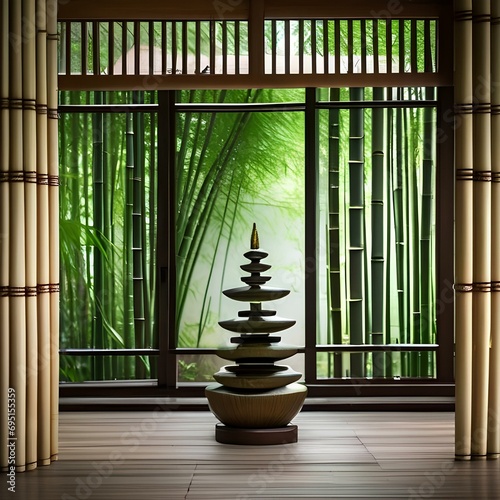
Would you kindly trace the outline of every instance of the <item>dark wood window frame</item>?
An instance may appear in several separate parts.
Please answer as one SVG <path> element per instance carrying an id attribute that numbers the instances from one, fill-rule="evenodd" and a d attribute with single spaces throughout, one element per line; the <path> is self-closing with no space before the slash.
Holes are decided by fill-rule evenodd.
<path id="1" fill-rule="evenodd" d="M 300 350 L 305 356 L 305 381 L 309 388 L 311 397 L 354 396 L 453 396 L 453 295 L 451 289 L 453 270 L 451 255 L 453 251 L 453 236 L 450 216 L 453 212 L 453 191 L 445 187 L 453 184 L 453 129 L 449 119 L 452 102 L 451 88 L 438 88 L 437 111 L 437 186 L 436 213 L 438 238 L 436 251 L 437 265 L 436 287 L 439 298 L 438 324 L 437 379 L 373 379 L 317 380 L 315 370 L 317 352 L 322 350 L 316 346 L 316 270 L 308 270 L 305 305 L 306 311 L 305 347 Z M 175 151 L 175 118 L 176 112 L 175 91 L 159 91 L 158 96 L 158 137 L 167 138 L 159 142 L 159 165 L 158 186 L 159 192 L 169 193 L 168 202 L 158 205 L 158 227 L 167 229 L 158 233 L 158 256 L 159 302 L 168 306 L 159 308 L 159 332 L 169 332 L 159 336 L 159 349 L 155 352 L 159 357 L 158 381 L 119 383 L 88 382 L 84 384 L 62 384 L 61 396 L 93 395 L 114 396 L 125 394 L 129 396 L 146 396 L 157 395 L 185 397 L 191 396 L 202 397 L 204 384 L 179 385 L 177 379 L 177 356 L 185 354 L 214 354 L 214 349 L 185 349 L 175 347 L 174 315 L 175 307 L 175 256 L 173 240 L 175 236 L 175 208 L 173 196 Z M 316 89 L 308 88 L 303 109 L 306 124 L 305 151 L 306 191 L 305 258 L 313 259 L 316 254 L 316 147 L 316 118 L 318 107 L 316 100 Z M 65 351 L 63 355 L 78 354 L 79 349 Z M 380 346 L 382 350 L 401 350 L 396 347 Z M 97 355 L 110 354 L 96 350 L 91 353 Z M 371 346 L 360 346 L 359 349 L 372 350 Z M 128 354 L 141 354 L 132 350 Z M 343 347 L 347 350 L 353 347 Z"/>
<path id="2" fill-rule="evenodd" d="M 436 213 L 438 238 L 436 252 L 437 266 L 436 287 L 439 298 L 445 306 L 437 317 L 438 329 L 437 368 L 438 379 L 430 381 L 403 380 L 397 381 L 346 380 L 326 383 L 316 380 L 309 367 L 314 366 L 316 361 L 315 307 L 310 306 L 316 301 L 315 280 L 309 278 L 306 284 L 306 304 L 305 375 L 310 397 L 355 396 L 423 396 L 452 397 L 454 392 L 453 369 L 454 362 L 453 315 L 453 190 L 449 188 L 453 183 L 453 97 L 451 61 L 448 56 L 452 46 L 452 2 L 402 2 L 405 16 L 415 17 L 424 12 L 438 17 L 440 24 L 438 74 L 434 80 L 438 87 L 437 110 L 437 186 Z M 177 383 L 177 355 L 187 351 L 176 349 L 172 344 L 173 307 L 160 308 L 159 319 L 160 331 L 168 331 L 171 335 L 159 335 L 159 365 L 164 367 L 157 381 L 145 383 L 102 383 L 68 384 L 61 387 L 61 397 L 79 396 L 124 397 L 166 396 L 185 397 L 203 395 L 203 387 L 179 387 Z M 132 2 L 97 1 L 61 3 L 59 11 L 61 21 L 111 19 L 119 13 L 131 20 L 138 20 L 138 14 L 145 19 L 189 19 L 201 14 L 208 19 L 212 14 L 213 6 L 198 0 L 185 12 L 179 7 L 173 10 L 162 2 L 147 0 L 142 6 L 142 14 L 138 13 Z M 173 197 L 169 197 L 170 203 L 159 212 L 158 225 L 169 229 L 159 233 L 158 275 L 160 283 L 159 302 L 171 304 L 175 297 L 175 283 L 168 271 L 175 268 L 175 257 L 171 251 L 174 232 L 173 223 Z M 167 89 L 182 88 L 189 84 L 199 89 L 204 84 L 189 78 L 172 80 L 164 78 L 154 80 L 159 90 L 159 111 L 158 121 L 160 130 L 175 130 L 175 91 Z M 236 19 L 247 19 L 255 26 L 266 18 L 278 18 L 284 13 L 279 1 L 260 0 L 255 2 L 242 1 L 235 4 L 230 16 Z M 160 170 L 158 189 L 162 192 L 171 192 L 174 156 L 173 135 L 167 133 L 159 151 L 159 164 L 168 166 Z M 335 15 L 340 17 L 385 14 L 389 4 L 385 1 L 377 3 L 360 0 L 347 7 L 336 7 Z M 88 90 L 96 85 L 101 89 L 113 90 L 128 77 L 117 78 L 109 84 L 97 75 L 94 79 L 61 77 L 60 88 Z M 294 86 L 307 86 L 305 109 L 306 124 L 315 124 L 316 109 L 313 86 L 325 86 L 322 80 L 304 76 L 294 79 Z M 259 86 L 286 86 L 290 81 L 275 74 L 273 78 L 264 78 L 260 72 L 262 61 L 254 58 L 251 66 L 255 74 L 234 83 L 239 87 L 251 87 L 252 81 Z M 312 5 L 294 5 L 294 18 L 304 18 L 332 16 L 330 3 L 321 1 Z M 306 212 L 306 257 L 314 255 L 316 238 L 313 211 Z M 306 180 L 306 207 L 315 202 L 316 178 L 310 174 Z M 306 161 L 309 172 L 316 161 L 314 148 L 306 145 Z M 351 76 L 342 79 L 332 78 L 330 85 L 347 86 L 351 80 Z M 256 55 L 260 53 L 261 47 L 254 36 L 249 45 Z M 225 82 L 214 79 L 207 87 L 216 88 Z M 386 85 L 397 85 L 397 75 L 391 75 Z M 360 85 L 360 76 L 352 75 L 354 85 Z M 314 134 L 314 127 L 306 127 L 306 135 Z M 408 84 L 404 78 L 398 78 L 401 86 Z M 313 137 L 308 137 L 305 144 L 311 144 Z M 195 350 L 200 353 L 211 350 Z"/>

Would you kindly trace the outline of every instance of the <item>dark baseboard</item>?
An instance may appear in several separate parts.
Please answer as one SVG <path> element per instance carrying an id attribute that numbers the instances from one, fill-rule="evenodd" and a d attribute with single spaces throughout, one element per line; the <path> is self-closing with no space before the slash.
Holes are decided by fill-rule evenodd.
<path id="1" fill-rule="evenodd" d="M 301 411 L 399 411 L 448 412 L 454 411 L 454 398 L 441 396 L 429 397 L 422 396 L 408 397 L 381 397 L 335 397 L 307 398 Z M 155 397 L 128 397 L 118 398 L 80 397 L 60 397 L 59 408 L 61 412 L 66 411 L 209 411 L 208 404 L 206 398 L 197 397 L 189 398 Z"/>

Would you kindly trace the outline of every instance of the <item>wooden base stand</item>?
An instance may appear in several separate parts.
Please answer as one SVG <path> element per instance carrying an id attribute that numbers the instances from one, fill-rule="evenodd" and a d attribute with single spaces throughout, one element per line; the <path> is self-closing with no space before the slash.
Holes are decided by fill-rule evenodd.
<path id="1" fill-rule="evenodd" d="M 294 443 L 298 441 L 298 429 L 297 425 L 288 425 L 284 427 L 274 428 L 241 428 L 229 427 L 222 424 L 216 424 L 216 429 L 215 436 L 217 442 L 227 444 L 250 445 L 273 445 Z"/>

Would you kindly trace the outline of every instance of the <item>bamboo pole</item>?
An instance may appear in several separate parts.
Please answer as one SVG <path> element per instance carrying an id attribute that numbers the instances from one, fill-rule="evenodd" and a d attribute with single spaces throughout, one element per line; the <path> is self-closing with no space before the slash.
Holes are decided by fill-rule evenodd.
<path id="1" fill-rule="evenodd" d="M 110 217 L 111 212 L 110 205 L 114 188 L 110 181 L 110 165 L 114 165 L 111 158 L 113 151 L 113 136 L 110 137 L 112 127 L 111 123 L 112 117 L 109 113 L 104 113 L 102 123 L 103 128 L 102 141 L 102 179 L 103 183 L 102 196 L 102 242 L 105 247 L 105 263 L 102 274 L 103 294 L 103 302 L 101 306 L 103 320 L 104 324 L 114 325 L 113 320 L 113 312 L 115 309 L 113 301 L 113 292 L 112 287 L 116 278 L 113 271 L 113 253 L 112 238 L 111 234 L 112 228 Z M 103 365 L 103 378 L 106 380 L 114 378 L 112 364 L 116 357 L 105 357 Z M 108 349 L 113 347 L 113 338 L 107 334 L 107 330 L 103 326 L 103 332 L 104 342 Z M 103 99 L 105 104 L 109 103 L 108 95 L 104 92 Z"/>
<path id="2" fill-rule="evenodd" d="M 407 198 L 408 202 L 408 211 L 407 218 L 410 228 L 408 237 L 411 242 L 409 246 L 410 260 L 408 264 L 409 274 L 408 278 L 409 288 L 411 292 L 410 319 L 412 327 L 410 341 L 414 344 L 422 343 L 422 327 L 421 294 L 423 267 L 421 263 L 420 242 L 421 225 L 420 220 L 420 209 L 422 205 L 420 196 L 419 183 L 420 172 L 417 166 L 419 158 L 417 145 L 420 141 L 422 114 L 419 110 L 407 109 L 406 113 L 409 126 L 408 131 L 410 138 L 410 162 L 408 166 L 410 173 L 407 177 L 409 189 Z M 424 361 L 428 353 L 415 352 L 411 357 L 411 376 L 426 377 L 427 373 Z"/>
<path id="3" fill-rule="evenodd" d="M 46 0 L 47 24 L 47 93 L 48 115 L 47 145 L 48 150 L 49 198 L 49 258 L 50 300 L 50 355 L 51 419 L 51 460 L 56 460 L 58 456 L 58 432 L 59 380 L 59 248 L 59 198 L 58 155 L 57 72 L 57 0 Z"/>
<path id="4" fill-rule="evenodd" d="M 38 377 L 37 300 L 37 211 L 36 156 L 36 110 L 35 106 L 36 90 L 36 35 L 34 31 L 23 35 L 22 61 L 23 125 L 22 145 L 23 149 L 23 168 L 25 176 L 25 226 L 26 302 L 26 410 L 26 466 L 28 470 L 36 468 L 37 460 L 37 399 Z M 35 0 L 23 0 L 23 22 L 30 26 L 35 26 Z"/>
<path id="5" fill-rule="evenodd" d="M 487 447 L 487 425 L 489 353 L 489 343 L 491 322 L 491 123 L 489 86 L 490 78 L 490 41 L 489 0 L 475 0 L 473 4 L 473 86 L 474 92 L 473 129 L 473 167 L 474 171 L 473 194 L 473 325 L 472 350 L 473 354 L 472 369 L 472 438 L 471 449 L 472 455 L 485 456 Z"/>
<path id="6" fill-rule="evenodd" d="M 385 124 L 386 110 L 379 108 L 373 108 L 372 113 L 372 222 L 371 269 L 371 287 L 372 296 L 371 307 L 372 325 L 371 340 L 373 344 L 379 345 L 384 343 L 384 293 L 386 285 L 384 281 L 385 260 L 384 253 L 384 212 L 385 194 L 384 185 L 385 181 L 384 174 L 386 166 L 385 155 L 385 142 L 384 137 L 386 128 Z M 373 353 L 373 377 L 383 377 L 385 373 L 385 352 Z M 384 100 L 384 88 L 373 88 L 373 100 Z"/>
<path id="7" fill-rule="evenodd" d="M 385 342 L 389 344 L 392 343 L 392 321 L 391 306 L 395 301 L 393 299 L 393 284 L 391 278 L 394 265 L 392 254 L 392 247 L 395 237 L 392 230 L 394 209 L 393 207 L 394 203 L 392 194 L 393 190 L 393 176 L 392 174 L 394 161 L 392 152 L 394 135 L 393 131 L 394 119 L 394 110 L 388 109 L 386 116 L 386 148 L 390 153 L 387 158 L 386 192 L 387 208 L 385 213 L 386 225 L 386 259 L 385 276 L 386 280 L 385 295 Z M 393 361 L 398 358 L 391 351 L 385 352 L 385 377 L 393 377 Z M 389 99 L 392 94 L 392 88 L 385 89 Z"/>
<path id="8" fill-rule="evenodd" d="M 103 236 L 104 232 L 104 152 L 103 148 L 104 128 L 104 121 L 103 114 L 97 113 L 93 115 L 93 142 L 92 146 L 93 156 L 92 182 L 93 188 L 93 226 L 96 233 L 96 237 L 100 244 L 93 247 L 94 306 L 93 348 L 106 348 L 106 340 L 104 334 L 104 310 L 105 292 L 104 288 L 105 282 L 104 276 L 105 274 L 104 257 L 102 249 L 105 244 Z M 104 357 L 94 357 L 94 365 L 93 376 L 98 380 L 104 380 Z M 94 104 L 103 104 L 104 92 L 94 91 Z"/>
<path id="9" fill-rule="evenodd" d="M 406 162 L 404 169 L 403 164 L 405 160 L 405 149 L 403 133 L 403 109 L 394 109 L 395 117 L 393 132 L 395 131 L 395 136 L 393 139 L 396 145 L 396 151 L 395 155 L 396 165 L 392 168 L 393 182 L 393 206 L 394 222 L 396 279 L 397 287 L 398 319 L 398 338 L 400 343 L 406 343 L 407 321 L 407 313 L 408 315 L 406 296 L 408 291 L 406 286 L 405 277 L 406 279 L 405 271 L 407 262 L 406 257 L 406 249 L 407 245 L 405 227 L 404 205 L 406 192 L 404 181 L 406 178 Z M 401 374 L 406 375 L 408 353 L 400 352 L 401 366 Z M 397 89 L 398 100 L 400 97 L 400 89 Z"/>
<path id="10" fill-rule="evenodd" d="M 124 259 L 124 283 L 123 287 L 124 319 L 124 347 L 133 347 L 134 331 L 134 325 L 133 320 L 134 316 L 133 299 L 133 232 L 132 228 L 133 224 L 133 185 L 134 163 L 134 141 L 133 118 L 132 113 L 127 113 L 126 118 L 126 164 L 124 176 L 125 202 L 123 251 Z M 133 371 L 132 359 L 125 359 L 125 363 L 124 374 L 126 378 L 131 378 Z"/>
<path id="11" fill-rule="evenodd" d="M 492 303 L 490 363 L 488 407 L 488 439 L 487 452 L 489 456 L 498 456 L 500 452 L 500 257 L 500 206 L 500 90 L 497 85 L 500 80 L 500 2 L 492 2 L 491 23 L 491 81 L 495 84 L 491 84 L 491 100 L 492 108 L 491 125 L 492 147 L 491 153 L 492 171 L 492 204 L 491 208 L 492 220 L 492 257 L 491 277 L 493 286 L 492 291 Z"/>
<path id="12" fill-rule="evenodd" d="M 10 373 L 11 387 L 16 391 L 16 468 L 20 473 L 26 469 L 26 306 L 25 291 L 26 283 L 25 254 L 25 194 L 23 170 L 23 150 L 22 71 L 22 50 L 18 43 L 11 43 L 9 53 L 10 96 L 11 100 L 10 121 L 10 172 L 11 176 L 10 191 L 9 213 L 10 217 L 10 275 L 9 279 L 11 288 L 9 325 L 10 329 Z M 11 2 L 10 19 L 10 28 L 11 40 L 22 41 L 22 2 Z"/>
<path id="13" fill-rule="evenodd" d="M 349 137 L 349 288 L 350 292 L 349 307 L 350 340 L 352 344 L 364 344 L 364 280 L 365 272 L 363 262 L 365 241 L 363 237 L 364 215 L 364 110 L 360 108 L 350 110 Z M 350 357 L 351 377 L 364 377 L 364 353 L 352 353 Z M 350 93 L 351 100 L 363 101 L 363 88 L 351 88 Z"/>
<path id="14" fill-rule="evenodd" d="M 36 160 L 38 177 L 40 178 L 37 189 L 37 279 L 42 288 L 38 296 L 38 362 L 38 460 L 41 465 L 50 462 L 50 358 L 50 297 L 46 286 L 50 281 L 48 264 L 49 258 L 49 207 L 47 149 L 47 58 L 46 21 L 45 2 L 39 1 L 37 5 L 37 33 L 36 92 L 38 108 L 37 119 L 37 156 Z"/>
<path id="15" fill-rule="evenodd" d="M 330 322 L 331 334 L 328 338 L 328 343 L 341 344 L 343 332 L 342 327 L 342 285 L 340 257 L 341 250 L 340 237 L 340 110 L 336 108 L 329 110 L 328 115 L 330 133 L 328 150 L 329 176 L 328 205 L 329 215 L 328 229 L 329 237 L 329 280 L 330 310 Z M 342 377 L 342 353 L 333 353 L 333 371 L 329 368 L 329 375 L 338 378 Z M 338 88 L 330 89 L 330 100 L 339 101 L 340 93 Z"/>
<path id="16" fill-rule="evenodd" d="M 1 106 L 0 111 L 0 397 L 2 402 L 8 402 L 9 379 L 9 298 L 6 292 L 9 282 L 9 207 L 10 203 L 9 194 L 9 184 L 5 178 L 8 174 L 9 166 L 9 118 L 10 112 L 9 108 Z M 9 32 L 9 5 L 7 1 L 1 1 L 0 28 L 0 99 L 6 102 L 9 97 L 9 49 L 7 33 Z M 7 470 L 8 464 L 8 413 L 5 409 L 0 412 L 0 470 Z"/>
<path id="17" fill-rule="evenodd" d="M 114 207 L 119 211 L 119 205 L 114 203 L 119 194 L 117 179 L 122 164 L 120 154 L 122 143 L 122 133 L 121 129 L 124 122 L 123 115 L 105 114 L 105 130 L 106 130 L 104 147 L 106 152 L 106 168 L 105 175 L 107 188 L 105 194 L 105 239 L 109 241 L 106 271 L 106 281 L 105 285 L 107 301 L 105 314 L 108 322 L 115 328 L 117 324 L 117 317 L 121 314 L 115 306 L 118 299 L 116 289 L 122 281 L 122 276 L 117 280 L 118 262 L 117 246 L 113 244 L 116 240 L 116 231 L 115 222 L 120 221 L 118 213 L 115 214 Z M 108 378 L 120 378 L 119 372 L 123 361 L 117 356 L 113 356 L 106 365 L 109 369 Z M 107 94 L 107 102 L 112 104 L 118 101 L 119 92 Z M 122 347 L 117 339 L 110 337 L 108 345 L 112 348 L 118 348 Z"/>
<path id="18" fill-rule="evenodd" d="M 472 263 L 472 116 L 471 111 L 472 89 L 472 81 L 470 69 L 472 65 L 472 0 L 457 0 L 455 8 L 456 12 L 455 31 L 455 99 L 458 125 L 455 129 L 455 166 L 456 174 L 455 197 L 455 334 L 456 351 L 455 372 L 455 454 L 457 458 L 466 458 L 470 456 L 471 448 L 472 342 Z"/>
<path id="19" fill-rule="evenodd" d="M 134 116 L 134 127 L 135 155 L 133 179 L 133 218 L 132 222 L 133 242 L 133 292 L 134 314 L 134 335 L 135 345 L 141 347 L 145 347 L 145 337 L 146 333 L 145 322 L 145 287 L 147 284 L 144 274 L 144 243 L 143 239 L 144 207 L 144 113 L 136 113 Z M 144 378 L 144 365 L 140 357 L 136 357 L 136 377 L 140 378 Z M 133 92 L 133 102 L 143 102 L 143 92 Z"/>
<path id="20" fill-rule="evenodd" d="M 92 139 L 92 116 L 86 113 L 81 117 L 75 117 L 76 122 L 79 118 L 83 120 L 82 149 L 81 166 L 78 164 L 78 158 L 72 166 L 74 173 L 77 177 L 83 177 L 83 197 L 85 201 L 83 212 L 85 227 L 90 227 L 91 223 L 91 210 L 90 201 L 92 197 L 90 184 L 92 164 L 91 159 L 92 151 L 89 144 Z M 83 270 L 81 279 L 82 285 L 86 288 L 90 288 L 86 285 L 92 283 L 92 252 L 91 245 L 86 245 L 84 257 L 85 263 L 84 267 L 85 271 L 85 278 Z M 82 326 L 81 345 L 90 345 L 92 334 L 92 317 L 88 312 L 85 316 L 85 320 Z M 85 302 L 84 307 L 90 312 L 92 310 L 90 290 L 85 293 Z M 90 92 L 86 92 L 85 103 L 89 104 L 91 99 Z M 82 100 L 80 95 L 77 100 Z"/>
<path id="21" fill-rule="evenodd" d="M 434 110 L 426 107 L 423 111 L 423 138 L 424 142 L 422 162 L 422 179 L 420 245 L 421 267 L 420 273 L 421 279 L 421 343 L 430 343 L 434 340 L 432 336 L 432 328 L 435 312 L 432 306 L 432 272 L 433 252 L 431 244 L 432 222 L 433 189 L 435 146 L 434 138 L 436 133 L 434 123 Z M 421 365 L 423 376 L 429 376 L 433 371 L 433 363 L 425 353 Z M 434 99 L 434 88 L 425 88 L 425 99 Z"/>
<path id="22" fill-rule="evenodd" d="M 150 113 L 150 134 L 149 173 L 149 231 L 148 235 L 149 247 L 149 266 L 150 288 L 150 315 L 152 324 L 151 333 L 150 346 L 158 346 L 158 325 L 156 312 L 158 307 L 157 292 L 157 275 L 156 271 L 157 261 L 156 257 L 157 237 L 157 195 L 158 175 L 156 166 L 157 162 L 156 150 L 157 138 L 156 134 L 157 130 L 156 113 Z M 151 360 L 152 367 L 151 378 L 157 377 L 157 359 L 153 357 Z M 151 92 L 151 103 L 154 100 L 155 92 Z"/>

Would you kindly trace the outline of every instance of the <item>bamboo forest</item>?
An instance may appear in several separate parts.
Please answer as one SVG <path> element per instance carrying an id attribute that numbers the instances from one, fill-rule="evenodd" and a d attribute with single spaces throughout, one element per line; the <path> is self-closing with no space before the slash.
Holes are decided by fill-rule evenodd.
<path id="1" fill-rule="evenodd" d="M 217 321 L 234 317 L 237 308 L 222 296 L 223 289 L 238 286 L 253 221 L 257 224 L 262 245 L 269 253 L 271 284 L 291 289 L 290 296 L 277 306 L 280 315 L 297 320 L 285 341 L 304 347 L 306 292 L 307 271 L 314 265 L 316 280 L 316 344 L 333 349 L 316 353 L 317 379 L 436 377 L 434 351 L 393 352 L 354 352 L 334 350 L 339 345 L 436 344 L 435 227 L 436 167 L 436 99 L 434 87 L 386 88 L 315 88 L 313 142 L 306 130 L 305 89 L 176 90 L 172 124 L 168 131 L 159 127 L 159 91 L 60 91 L 60 130 L 61 349 L 144 349 L 141 355 L 61 355 L 61 380 L 67 382 L 157 379 L 158 357 L 147 355 L 147 349 L 158 349 L 166 333 L 158 328 L 159 309 L 174 307 L 175 348 L 212 349 L 229 344 L 229 338 Z M 160 302 L 161 281 L 158 266 L 158 235 L 167 230 L 158 223 L 158 214 L 168 203 L 174 211 L 175 231 L 170 246 L 175 255 L 175 297 L 168 303 Z M 179 358 L 179 382 L 209 381 L 216 367 L 211 356 L 193 355 Z M 317 255 L 306 256 L 304 243 L 307 214 L 315 212 Z M 170 133 L 175 160 L 172 165 L 161 164 L 157 145 L 165 140 Z M 305 195 L 307 175 L 316 178 L 314 202 L 308 204 Z M 159 191 L 159 178 L 170 168 L 174 169 L 168 191 Z M 423 23 L 417 37 L 425 38 Z M 313 164 L 306 152 L 314 149 Z M 395 31 L 393 45 L 399 44 Z"/>

